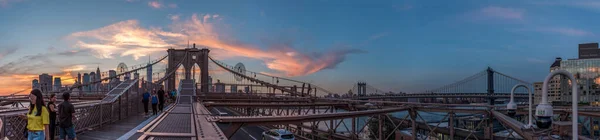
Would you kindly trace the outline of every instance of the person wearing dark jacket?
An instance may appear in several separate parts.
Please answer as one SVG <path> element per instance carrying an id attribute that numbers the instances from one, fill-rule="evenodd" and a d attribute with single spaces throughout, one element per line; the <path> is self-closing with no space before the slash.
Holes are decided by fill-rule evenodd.
<path id="1" fill-rule="evenodd" d="M 162 89 L 165 87 L 161 86 L 160 89 L 159 91 L 158 89 L 158 109 L 161 111 L 163 111 L 165 99 L 165 91 Z"/>
<path id="2" fill-rule="evenodd" d="M 49 119 L 50 123 L 49 126 L 49 136 L 50 140 L 54 140 L 56 132 L 56 120 L 57 112 L 55 103 L 56 101 L 56 94 L 51 94 L 50 97 L 49 101 L 46 107 L 48 108 L 49 114 Z"/>
<path id="3" fill-rule="evenodd" d="M 143 95 L 142 104 L 143 102 L 144 110 L 145 114 L 143 115 L 148 115 L 148 106 L 151 94 L 150 96 L 150 94 L 147 90 Z"/>
<path id="4" fill-rule="evenodd" d="M 58 108 L 59 118 L 59 138 L 62 140 L 75 140 L 76 138 L 75 130 L 73 120 L 74 120 L 75 112 L 74 106 L 70 103 L 70 93 L 66 92 L 64 93 L 63 94 L 63 98 L 64 102 L 61 103 Z"/>

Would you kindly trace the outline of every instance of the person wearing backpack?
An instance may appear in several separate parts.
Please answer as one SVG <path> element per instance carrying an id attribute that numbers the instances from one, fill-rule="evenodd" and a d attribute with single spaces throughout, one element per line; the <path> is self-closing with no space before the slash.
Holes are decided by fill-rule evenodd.
<path id="1" fill-rule="evenodd" d="M 151 96 L 149 92 L 147 90 L 143 95 L 142 103 L 143 103 L 144 108 L 144 112 L 145 112 L 144 116 L 148 115 L 148 105 L 150 100 L 150 96 Z"/>
<path id="2" fill-rule="evenodd" d="M 159 103 L 159 99 L 156 93 L 154 92 L 152 95 L 151 99 L 152 101 L 151 100 L 152 105 L 153 115 L 157 115 L 158 109 L 157 110 L 157 106 Z"/>

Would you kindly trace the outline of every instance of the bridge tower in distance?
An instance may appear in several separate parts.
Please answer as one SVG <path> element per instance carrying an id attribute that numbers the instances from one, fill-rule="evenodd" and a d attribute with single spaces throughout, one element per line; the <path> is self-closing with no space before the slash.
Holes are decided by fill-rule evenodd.
<path id="1" fill-rule="evenodd" d="M 488 67 L 486 71 L 487 73 L 487 91 L 489 95 L 490 96 L 492 96 L 494 93 L 494 70 L 489 67 Z M 494 105 L 495 99 L 490 97 L 490 98 L 489 99 L 489 103 L 490 105 Z"/>
<path id="2" fill-rule="evenodd" d="M 366 88 L 367 90 L 366 86 L 366 82 L 358 82 L 357 85 L 357 95 L 360 96 L 365 96 L 367 95 L 366 90 L 367 92 Z"/>

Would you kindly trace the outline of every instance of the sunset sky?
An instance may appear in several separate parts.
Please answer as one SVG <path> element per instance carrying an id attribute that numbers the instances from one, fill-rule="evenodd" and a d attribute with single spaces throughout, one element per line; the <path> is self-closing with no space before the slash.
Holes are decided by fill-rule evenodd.
<path id="1" fill-rule="evenodd" d="M 411 92 L 423 91 L 454 82 L 483 70 L 489 66 L 500 72 L 531 82 L 542 81 L 555 57 L 577 58 L 577 43 L 600 42 L 600 1 L 500 1 L 472 0 L 450 1 L 413 0 L 379 1 L 352 0 L 254 1 L 213 1 L 163 0 L 157 1 L 135 0 L 75 0 L 63 1 L 33 0 L 0 0 L 0 94 L 7 94 L 32 87 L 30 82 L 42 73 L 48 73 L 66 79 L 67 85 L 78 72 L 92 72 L 98 67 L 103 71 L 114 69 L 121 62 L 131 65 L 147 63 L 148 59 L 156 59 L 165 55 L 168 48 L 185 48 L 188 42 L 209 48 L 212 56 L 231 65 L 241 62 L 245 64 L 247 69 L 314 83 L 335 92 L 346 92 L 358 81 L 365 81 L 370 85 L 383 90 Z M 163 64 L 154 69 L 165 68 Z"/>

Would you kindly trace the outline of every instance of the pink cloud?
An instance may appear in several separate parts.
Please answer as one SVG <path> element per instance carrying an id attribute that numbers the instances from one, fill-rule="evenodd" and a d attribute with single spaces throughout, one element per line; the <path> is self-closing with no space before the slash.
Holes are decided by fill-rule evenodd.
<path id="1" fill-rule="evenodd" d="M 482 14 L 487 17 L 496 18 L 506 19 L 513 20 L 522 20 L 524 16 L 524 12 L 525 11 L 511 8 L 498 7 L 494 6 L 489 6 L 491 7 L 486 7 L 480 10 L 481 14 Z"/>
<path id="2" fill-rule="evenodd" d="M 177 8 L 177 4 L 172 4 L 174 3 L 169 4 L 165 4 L 157 1 L 150 1 L 149 3 L 148 1 L 148 6 L 150 6 L 150 7 L 155 9 L 168 8 Z"/>
<path id="3" fill-rule="evenodd" d="M 157 1 L 150 1 L 152 2 L 148 2 L 148 6 L 149 6 L 156 9 L 160 9 L 163 5 Z"/>
<path id="4" fill-rule="evenodd" d="M 183 47 L 189 41 L 198 45 L 198 47 L 206 47 L 211 49 L 211 55 L 218 59 L 225 59 L 229 57 L 242 57 L 256 59 L 263 61 L 267 67 L 272 70 L 277 74 L 289 76 L 301 76 L 317 72 L 324 69 L 333 68 L 338 64 L 344 61 L 346 54 L 359 53 L 363 51 L 350 49 L 344 50 L 337 50 L 321 53 L 304 53 L 296 50 L 288 44 L 278 44 L 271 47 L 267 51 L 252 45 L 239 42 L 234 38 L 227 37 L 218 32 L 217 27 L 220 16 L 208 14 L 202 15 L 194 14 L 188 19 L 180 20 L 171 16 L 172 24 L 168 26 L 170 30 L 164 30 L 160 28 L 141 28 L 136 20 L 129 20 L 120 22 L 97 29 L 88 31 L 73 33 L 68 37 L 77 41 L 73 46 L 92 50 L 97 58 L 113 58 L 112 55 L 132 56 L 136 59 L 153 53 L 162 52 L 168 48 L 173 47 Z"/>

